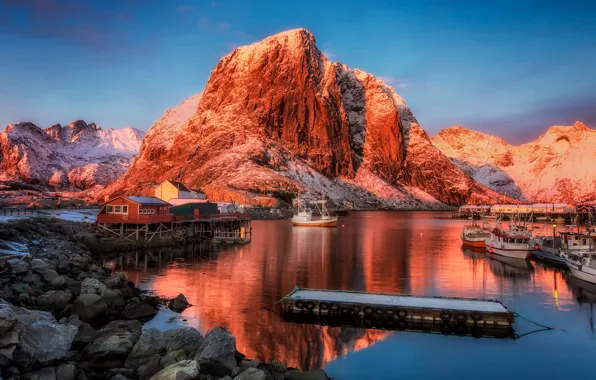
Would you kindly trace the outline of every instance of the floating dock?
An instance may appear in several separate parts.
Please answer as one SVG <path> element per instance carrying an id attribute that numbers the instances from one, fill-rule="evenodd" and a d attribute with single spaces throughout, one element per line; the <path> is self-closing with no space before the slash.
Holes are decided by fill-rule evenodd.
<path id="1" fill-rule="evenodd" d="M 359 292 L 303 289 L 297 288 L 281 300 L 283 317 L 286 321 L 336 326 L 346 326 L 400 330 L 434 332 L 446 334 L 471 335 L 477 337 L 485 336 L 500 337 L 513 337 L 514 314 L 498 301 L 493 300 L 437 297 L 422 297 L 405 295 L 372 294 Z"/>

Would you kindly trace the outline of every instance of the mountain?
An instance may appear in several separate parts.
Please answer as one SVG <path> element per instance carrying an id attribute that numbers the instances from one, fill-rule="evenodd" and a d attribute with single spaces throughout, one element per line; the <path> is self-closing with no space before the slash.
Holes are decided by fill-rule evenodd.
<path id="1" fill-rule="evenodd" d="M 440 207 L 471 201 L 488 201 L 498 198 L 498 194 L 475 182 L 434 147 L 401 97 L 389 86 L 374 76 L 327 59 L 316 46 L 314 35 L 304 29 L 296 29 L 269 37 L 260 42 L 238 48 L 220 60 L 214 69 L 203 92 L 188 99 L 178 107 L 169 110 L 148 132 L 139 155 L 123 178 L 106 189 L 105 195 L 124 193 L 151 194 L 156 183 L 165 179 L 177 179 L 190 186 L 202 188 L 213 199 L 241 199 L 247 194 L 267 194 L 282 190 L 294 192 L 303 191 L 326 195 L 335 203 L 350 201 L 361 207 L 409 208 Z"/>
<path id="2" fill-rule="evenodd" d="M 63 127 L 59 123 L 43 130 L 32 123 L 21 123 L 8 125 L 0 135 L 0 181 L 18 181 L 58 190 L 89 189 L 97 185 L 104 186 L 114 181 L 125 173 L 132 159 L 139 151 L 144 132 L 131 128 L 103 130 L 93 123 L 88 124 L 84 121 L 78 120 Z"/>
<path id="3" fill-rule="evenodd" d="M 512 197 L 538 202 L 578 202 L 595 199 L 596 179 L 596 130 L 589 128 L 581 122 L 577 122 L 570 126 L 552 126 L 542 135 L 532 142 L 516 146 L 512 145 L 497 137 L 473 131 L 457 126 L 442 130 L 432 138 L 432 143 L 454 162 L 460 168 L 482 184 L 494 190 Z"/>

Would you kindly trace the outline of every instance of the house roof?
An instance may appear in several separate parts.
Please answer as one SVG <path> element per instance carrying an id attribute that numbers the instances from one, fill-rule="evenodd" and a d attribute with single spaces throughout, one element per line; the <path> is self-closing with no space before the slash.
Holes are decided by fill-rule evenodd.
<path id="1" fill-rule="evenodd" d="M 203 193 L 203 191 L 199 189 L 191 189 L 191 191 L 198 193 Z"/>
<path id="2" fill-rule="evenodd" d="M 158 198 L 149 196 L 119 196 L 117 197 L 112 199 L 105 203 L 104 204 L 110 203 L 111 202 L 119 198 L 125 198 L 140 205 L 155 205 L 159 206 L 166 205 L 170 205 L 169 203 L 162 200 Z"/>
<path id="3" fill-rule="evenodd" d="M 191 190 L 182 183 L 180 182 L 170 180 L 166 180 L 176 187 L 179 191 L 183 191 L 190 192 Z"/>

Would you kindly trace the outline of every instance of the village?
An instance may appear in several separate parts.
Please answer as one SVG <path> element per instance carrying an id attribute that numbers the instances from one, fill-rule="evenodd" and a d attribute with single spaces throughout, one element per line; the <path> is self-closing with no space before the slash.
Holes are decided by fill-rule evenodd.
<path id="1" fill-rule="evenodd" d="M 483 205 L 464 205 L 459 207 L 458 210 L 453 212 L 452 218 L 495 219 L 508 220 L 515 216 L 528 220 L 540 222 L 550 222 L 578 224 L 588 221 L 591 215 L 596 214 L 596 206 L 584 205 L 576 205 L 564 203 L 538 203 L 534 204 L 505 204 Z"/>

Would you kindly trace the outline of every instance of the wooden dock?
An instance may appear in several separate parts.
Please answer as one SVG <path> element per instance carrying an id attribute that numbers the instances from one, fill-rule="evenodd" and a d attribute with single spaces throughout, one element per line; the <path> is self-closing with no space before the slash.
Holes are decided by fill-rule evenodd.
<path id="1" fill-rule="evenodd" d="M 364 293 L 358 292 L 305 289 L 297 289 L 282 299 L 282 315 L 285 320 L 300 323 L 310 323 L 337 326 L 346 326 L 400 330 L 434 332 L 449 334 L 470 335 L 476 337 L 486 336 L 497 337 L 513 337 L 512 323 L 514 322 L 514 314 L 498 301 L 492 300 L 436 297 L 426 297 Z"/>

